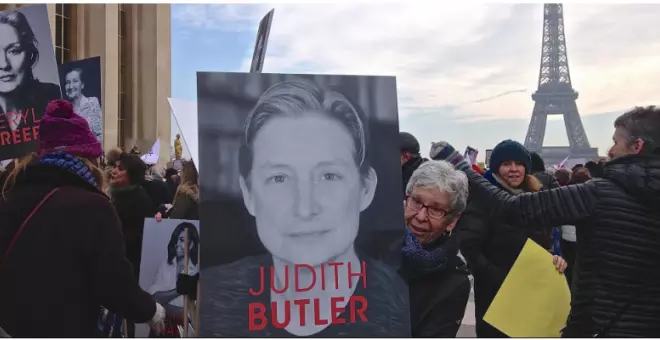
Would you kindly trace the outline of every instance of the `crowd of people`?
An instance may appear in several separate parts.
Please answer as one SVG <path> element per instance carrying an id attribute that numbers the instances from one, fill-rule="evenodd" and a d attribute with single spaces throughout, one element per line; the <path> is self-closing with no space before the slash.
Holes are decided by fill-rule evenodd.
<path id="1" fill-rule="evenodd" d="M 505 140 L 494 146 L 487 170 L 471 164 L 447 142 L 433 143 L 428 159 L 421 155 L 418 140 L 410 133 L 400 132 L 405 229 L 402 233 L 400 276 L 409 284 L 411 333 L 413 337 L 456 337 L 473 287 L 477 337 L 507 337 L 482 319 L 529 238 L 552 254 L 552 265 L 566 276 L 572 295 L 570 313 L 562 333 L 563 337 L 652 337 L 660 334 L 660 210 L 660 108 L 648 107 L 628 111 L 614 122 L 615 131 L 607 162 L 591 162 L 568 169 L 546 166 L 541 156 L 513 140 Z M 39 150 L 13 161 L 0 174 L 0 277 L 0 330 L 13 337 L 94 337 L 99 335 L 98 319 L 100 306 L 127 320 L 127 337 L 135 337 L 135 323 L 148 323 L 154 333 L 161 333 L 166 312 L 162 305 L 138 286 L 145 218 L 199 219 L 199 196 L 198 173 L 193 162 L 184 162 L 181 171 L 156 165 L 146 166 L 135 149 L 128 153 L 116 147 L 103 155 L 101 145 L 83 118 L 74 113 L 71 103 L 59 99 L 50 103 L 40 123 Z"/>

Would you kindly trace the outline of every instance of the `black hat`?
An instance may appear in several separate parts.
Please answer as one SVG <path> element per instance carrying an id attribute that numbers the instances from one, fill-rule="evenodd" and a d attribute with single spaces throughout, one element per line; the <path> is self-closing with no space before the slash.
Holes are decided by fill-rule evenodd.
<path id="1" fill-rule="evenodd" d="M 527 149 L 521 143 L 511 140 L 504 140 L 497 145 L 493 150 L 490 157 L 490 168 L 493 172 L 497 173 L 501 164 L 508 161 L 517 161 L 524 165 L 526 174 L 531 173 L 531 158 Z"/>
<path id="2" fill-rule="evenodd" d="M 419 154 L 420 150 L 419 142 L 417 140 L 412 134 L 405 132 L 400 132 L 400 151 L 403 152 L 409 152 L 415 154 Z"/>

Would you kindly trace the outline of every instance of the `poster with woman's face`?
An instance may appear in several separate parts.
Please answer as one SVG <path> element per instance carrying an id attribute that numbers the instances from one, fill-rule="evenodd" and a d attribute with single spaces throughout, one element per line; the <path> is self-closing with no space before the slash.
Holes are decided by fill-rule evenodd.
<path id="1" fill-rule="evenodd" d="M 103 143 L 103 127 L 102 94 L 101 65 L 100 56 L 87 59 L 72 61 L 59 66 L 59 74 L 63 98 L 72 103 L 74 108 L 74 112 L 85 118 L 89 124 L 91 130 L 100 142 Z"/>
<path id="2" fill-rule="evenodd" d="M 48 102 L 61 98 L 58 71 L 51 34 L 46 3 L 0 12 L 0 51 L 5 54 L 0 59 L 0 160 L 19 157 L 37 150 L 39 130 L 38 124 L 42 117 Z"/>
<path id="3" fill-rule="evenodd" d="M 204 337 L 281 337 L 304 336 L 334 337 L 410 337 L 408 287 L 397 273 L 399 244 L 404 231 L 400 192 L 401 180 L 399 157 L 396 82 L 394 77 L 222 73 L 197 73 L 201 203 L 200 219 L 205 238 L 202 248 L 200 324 L 200 335 Z"/>
<path id="4" fill-rule="evenodd" d="M 193 276 L 198 273 L 199 259 L 199 221 L 171 219 L 163 219 L 160 223 L 154 219 L 145 219 L 139 282 L 141 288 L 153 296 L 165 309 L 167 314 L 166 323 L 166 329 L 159 337 L 180 337 L 179 332 L 183 322 L 184 310 L 184 297 L 176 292 L 177 278 L 179 274 L 187 274 Z M 149 326 L 142 325 L 135 330 L 138 337 L 147 337 L 149 333 Z"/>

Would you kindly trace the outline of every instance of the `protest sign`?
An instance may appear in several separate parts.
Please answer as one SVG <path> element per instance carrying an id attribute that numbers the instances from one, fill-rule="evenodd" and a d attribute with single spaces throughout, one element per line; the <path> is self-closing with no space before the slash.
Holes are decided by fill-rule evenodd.
<path id="1" fill-rule="evenodd" d="M 533 241 L 528 239 L 498 292 L 484 316 L 484 320 L 502 332 L 510 337 L 537 338 L 560 337 L 560 332 L 564 328 L 570 309 L 571 294 L 565 276 L 558 272 L 552 262 L 552 254 Z"/>
<path id="2" fill-rule="evenodd" d="M 44 114 L 46 106 L 50 101 L 61 98 L 58 71 L 52 40 L 46 4 L 39 4 L 0 12 L 0 48 L 6 52 L 6 65 L 0 72 L 0 160 L 20 157 L 36 150 L 38 144 L 39 128 L 38 124 Z"/>
<path id="3" fill-rule="evenodd" d="M 154 219 L 145 219 L 139 282 L 140 286 L 154 297 L 167 311 L 166 329 L 160 337 L 180 337 L 183 333 L 184 308 L 186 309 L 186 297 L 176 294 L 177 276 L 186 272 L 192 276 L 198 273 L 199 259 L 199 221 L 189 220 L 163 219 L 160 223 Z M 136 328 L 136 336 L 141 337 L 149 336 L 149 329 L 146 325 Z M 193 308 L 188 308 L 187 312 L 190 325 L 196 313 Z M 186 237 L 185 229 L 189 230 Z M 187 267 L 185 259 L 188 259 Z"/>
<path id="4" fill-rule="evenodd" d="M 74 112 L 85 118 L 88 122 L 91 130 L 100 142 L 103 143 L 103 126 L 102 93 L 101 66 L 100 57 L 96 57 L 87 59 L 72 61 L 59 66 L 59 74 L 63 97 L 74 105 Z"/>
<path id="5" fill-rule="evenodd" d="M 262 72 L 264 62 L 266 54 L 267 49 L 267 45 L 273 18 L 274 14 L 274 9 L 273 9 L 267 13 L 260 22 L 254 49 L 250 71 L 250 72 L 254 73 L 258 73 Z"/>
<path id="6" fill-rule="evenodd" d="M 174 120 L 174 122 L 181 134 L 181 138 L 183 141 L 184 157 L 185 159 L 186 152 L 188 156 L 196 165 L 198 160 L 198 135 L 197 112 L 197 103 L 194 101 L 183 100 L 183 99 L 168 98 L 168 102 L 170 106 Z"/>
<path id="7" fill-rule="evenodd" d="M 157 163 L 159 159 L 160 149 L 160 139 L 157 139 L 153 146 L 151 147 L 149 151 L 140 157 L 143 162 L 148 165 L 152 165 Z"/>
<path id="8" fill-rule="evenodd" d="M 403 237 L 399 149 L 396 80 L 392 77 L 269 74 L 254 73 L 197 73 L 201 208 L 200 227 L 206 237 L 202 249 L 200 331 L 201 337 L 289 337 L 293 336 L 344 337 L 410 337 L 408 287 L 397 273 L 399 254 L 392 245 Z"/>

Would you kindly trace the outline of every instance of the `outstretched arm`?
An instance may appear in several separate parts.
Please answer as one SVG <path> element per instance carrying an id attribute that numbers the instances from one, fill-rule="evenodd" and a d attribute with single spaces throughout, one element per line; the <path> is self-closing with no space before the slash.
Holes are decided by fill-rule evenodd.
<path id="1" fill-rule="evenodd" d="M 518 195 L 512 195 L 505 191 L 498 188 L 471 169 L 461 168 L 468 176 L 470 187 L 470 192 L 474 199 L 486 203 L 484 207 L 489 207 L 491 212 L 496 215 L 506 215 L 514 219 L 522 225 L 536 227 L 572 224 L 593 215 L 598 198 L 596 184 L 593 180 L 582 184 L 572 185 L 531 193 L 525 193 Z"/>

